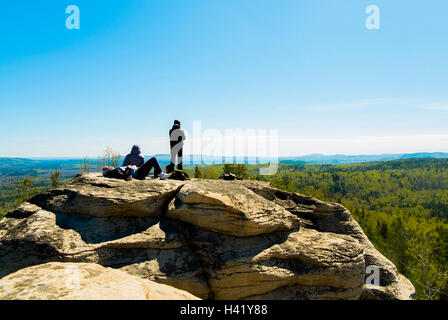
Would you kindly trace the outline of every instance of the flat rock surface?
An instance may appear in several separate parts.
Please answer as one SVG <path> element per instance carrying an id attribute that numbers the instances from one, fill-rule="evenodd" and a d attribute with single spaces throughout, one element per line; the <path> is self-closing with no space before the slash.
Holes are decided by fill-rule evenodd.
<path id="1" fill-rule="evenodd" d="M 198 300 L 198 298 L 187 292 L 165 285 L 142 279 L 114 269 L 106 268 L 96 264 L 80 263 L 49 263 L 19 270 L 15 273 L 0 279 L 0 300 Z"/>
<path id="2" fill-rule="evenodd" d="M 77 177 L 61 187 L 39 195 L 30 200 L 30 202 L 50 211 L 64 213 L 84 214 L 99 217 L 122 216 L 160 216 L 167 204 L 183 184 L 179 181 L 173 180 L 168 180 L 162 181 L 158 179 L 134 180 L 127 182 L 123 180 L 105 178 L 100 174 L 95 173 L 84 175 Z"/>

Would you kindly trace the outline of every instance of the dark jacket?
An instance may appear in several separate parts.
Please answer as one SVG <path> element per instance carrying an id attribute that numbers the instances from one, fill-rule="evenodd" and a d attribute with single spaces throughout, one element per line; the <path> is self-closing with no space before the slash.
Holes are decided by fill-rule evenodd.
<path id="1" fill-rule="evenodd" d="M 134 165 L 138 167 L 142 167 L 144 165 L 145 161 L 144 157 L 141 154 L 141 149 L 138 145 L 134 145 L 132 149 L 131 153 L 126 156 L 123 163 L 123 166 Z"/>

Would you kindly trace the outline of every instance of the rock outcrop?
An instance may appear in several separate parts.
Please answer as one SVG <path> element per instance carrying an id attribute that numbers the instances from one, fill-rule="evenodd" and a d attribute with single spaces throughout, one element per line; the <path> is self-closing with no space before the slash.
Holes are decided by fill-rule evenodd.
<path id="1" fill-rule="evenodd" d="M 94 264 L 186 291 L 202 299 L 410 299 L 414 293 L 413 285 L 398 272 L 395 266 L 375 249 L 349 211 L 339 204 L 326 203 L 313 198 L 278 190 L 265 183 L 254 181 L 218 181 L 204 180 L 180 181 L 164 180 L 125 181 L 105 178 L 98 174 L 87 174 L 75 178 L 63 186 L 32 198 L 8 214 L 0 223 L 0 278 L 0 284 L 5 286 L 16 277 L 14 271 L 48 262 Z M 380 286 L 365 285 L 366 267 L 372 265 L 379 268 Z"/>
<path id="2" fill-rule="evenodd" d="M 0 280 L 0 300 L 16 299 L 21 300 L 199 300 L 198 298 L 184 291 L 133 276 L 124 272 L 94 264 L 80 263 L 49 263 L 20 270 Z"/>

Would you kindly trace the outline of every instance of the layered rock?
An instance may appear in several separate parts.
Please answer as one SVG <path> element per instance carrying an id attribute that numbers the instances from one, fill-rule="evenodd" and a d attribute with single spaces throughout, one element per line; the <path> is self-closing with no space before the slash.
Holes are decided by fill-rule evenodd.
<path id="1" fill-rule="evenodd" d="M 208 270 L 208 280 L 215 299 L 245 299 L 254 298 L 286 299 L 281 290 L 276 290 L 294 286 L 310 289 L 309 298 L 313 298 L 312 292 L 320 291 L 322 287 L 331 287 L 333 291 L 328 297 L 343 299 L 357 299 L 362 291 L 362 284 L 364 277 L 364 259 L 362 247 L 350 237 L 337 235 L 329 233 L 321 234 L 314 230 L 305 229 L 291 232 L 284 232 L 248 238 L 236 238 L 224 236 L 214 238 L 210 233 L 202 232 L 194 240 L 200 249 L 198 251 L 206 262 L 205 265 L 210 266 Z"/>
<path id="2" fill-rule="evenodd" d="M 164 180 L 127 181 L 104 178 L 97 174 L 89 174 L 78 177 L 61 187 L 39 195 L 20 206 L 0 221 L 0 256 L 4 257 L 0 266 L 0 278 L 20 269 L 49 262 L 92 263 L 122 271 L 128 274 L 184 290 L 202 299 L 407 299 L 413 295 L 413 287 L 407 279 L 397 273 L 395 266 L 375 249 L 349 212 L 342 205 L 326 203 L 313 198 L 272 188 L 269 184 L 253 181 L 214 181 L 204 180 L 180 181 Z M 364 285 L 368 265 L 377 265 L 380 270 L 380 287 Z"/>
<path id="3" fill-rule="evenodd" d="M 396 266 L 379 252 L 375 248 L 356 221 L 352 217 L 350 212 L 340 204 L 332 203 L 328 203 L 309 197 L 272 188 L 268 185 L 250 181 L 242 181 L 240 183 L 260 195 L 282 206 L 305 221 L 307 227 L 322 232 L 328 232 L 348 235 L 359 241 L 365 251 L 364 253 L 366 266 L 375 266 L 379 268 L 380 283 L 381 289 L 375 286 L 365 285 L 364 288 L 363 297 L 367 299 L 380 298 L 384 298 L 387 291 L 389 294 L 389 298 L 398 297 L 401 299 L 413 296 L 415 292 L 413 285 L 408 279 L 398 273 Z"/>
<path id="4" fill-rule="evenodd" d="M 146 273 L 144 278 L 186 289 L 198 296 L 207 297 L 208 293 L 207 285 L 202 275 L 200 261 L 188 246 L 183 232 L 177 224 L 165 219 L 157 219 L 150 217 L 113 217 L 101 218 L 77 214 L 55 213 L 41 209 L 35 205 L 24 203 L 0 222 L 0 255 L 2 259 L 0 270 L 0 278 L 25 267 L 53 261 L 97 263 L 103 266 L 121 269 L 132 270 L 134 274 L 143 275 L 137 270 L 143 265 Z"/>
<path id="5" fill-rule="evenodd" d="M 300 220 L 281 206 L 271 202 L 253 192 L 242 185 L 210 180 L 193 181 L 183 186 L 171 203 L 166 216 L 170 219 L 184 221 L 203 229 L 240 237 L 245 237 L 285 230 L 291 230 L 298 226 Z"/>
<path id="6" fill-rule="evenodd" d="M 64 187 L 53 190 L 48 193 L 35 197 L 32 202 L 49 211 L 61 213 L 83 214 L 98 217 L 110 217 L 117 216 L 121 217 L 125 216 L 146 217 L 150 216 L 159 217 L 163 211 L 182 185 L 179 181 L 171 180 L 169 184 L 159 180 L 133 180 L 127 183 L 116 179 L 98 179 L 97 174 L 91 175 L 82 175 L 68 182 Z"/>

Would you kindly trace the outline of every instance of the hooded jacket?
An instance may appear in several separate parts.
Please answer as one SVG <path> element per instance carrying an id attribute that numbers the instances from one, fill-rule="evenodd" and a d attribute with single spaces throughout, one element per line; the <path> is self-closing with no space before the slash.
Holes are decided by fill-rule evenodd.
<path id="1" fill-rule="evenodd" d="M 132 148 L 131 153 L 126 156 L 124 160 L 123 165 L 124 167 L 130 165 L 134 165 L 138 167 L 142 167 L 144 164 L 145 160 L 143 156 L 141 154 L 141 149 L 138 145 L 134 145 Z"/>

